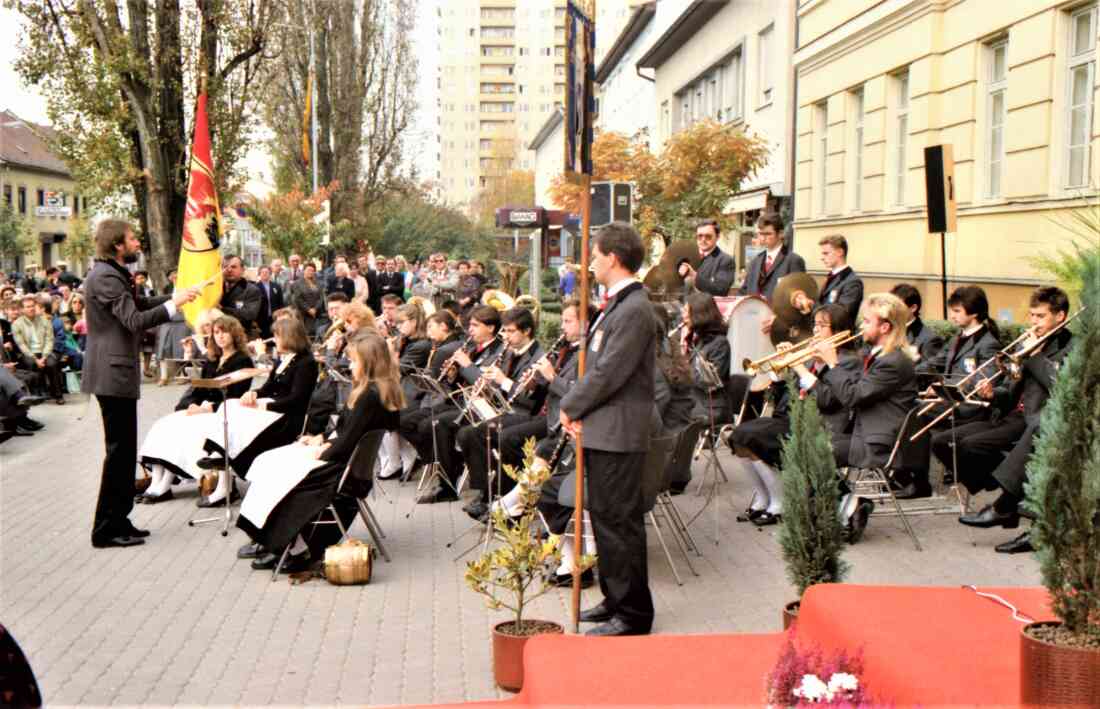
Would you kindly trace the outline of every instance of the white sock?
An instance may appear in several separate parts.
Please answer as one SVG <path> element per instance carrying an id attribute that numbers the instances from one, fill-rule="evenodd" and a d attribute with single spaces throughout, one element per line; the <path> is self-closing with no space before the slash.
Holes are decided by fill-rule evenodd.
<path id="1" fill-rule="evenodd" d="M 752 463 L 754 468 L 766 487 L 769 500 L 766 511 L 771 514 L 782 514 L 782 488 L 781 481 L 776 471 L 764 462 L 759 460 Z"/>
<path id="2" fill-rule="evenodd" d="M 149 468 L 151 479 L 151 483 L 145 494 L 151 496 L 158 496 L 164 494 L 170 489 L 174 476 L 165 470 L 163 466 L 159 464 L 152 464 Z"/>
<path id="3" fill-rule="evenodd" d="M 387 474 L 394 468 L 396 463 L 401 460 L 400 450 L 399 435 L 395 432 L 387 432 L 383 437 L 379 457 L 382 473 Z"/>
<path id="4" fill-rule="evenodd" d="M 399 435 L 394 433 L 399 443 L 400 458 L 401 458 L 403 470 L 407 472 L 411 469 L 417 458 L 417 453 L 416 448 Z"/>
<path id="5" fill-rule="evenodd" d="M 514 488 L 492 504 L 494 510 L 502 506 L 509 516 L 516 517 L 522 514 L 523 510 L 522 498 L 523 488 L 523 484 L 517 484 Z"/>
<path id="6" fill-rule="evenodd" d="M 300 534 L 297 535 L 289 553 L 292 555 L 299 555 L 308 549 L 308 547 Z"/>
<path id="7" fill-rule="evenodd" d="M 224 499 L 228 495 L 233 475 L 232 470 L 220 470 L 218 473 L 218 482 L 216 488 L 211 494 L 209 498 L 209 502 L 216 502 Z"/>
<path id="8" fill-rule="evenodd" d="M 770 496 L 767 488 L 755 465 L 756 461 L 747 458 L 735 457 L 735 461 L 741 461 L 743 469 L 753 487 L 754 493 L 752 500 L 750 502 L 750 509 L 760 511 L 765 509 L 769 506 Z"/>
<path id="9" fill-rule="evenodd" d="M 573 544 L 573 539 L 570 537 L 562 537 L 561 550 L 561 562 L 556 572 L 559 575 L 571 574 L 575 565 L 575 558 Z"/>

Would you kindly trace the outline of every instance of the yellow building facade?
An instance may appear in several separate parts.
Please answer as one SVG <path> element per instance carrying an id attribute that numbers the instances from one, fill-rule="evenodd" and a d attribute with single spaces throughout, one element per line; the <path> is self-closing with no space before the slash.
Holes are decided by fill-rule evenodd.
<path id="1" fill-rule="evenodd" d="M 1026 317 L 1027 293 L 1046 278 L 1031 261 L 1038 254 L 1052 254 L 1071 245 L 1070 210 L 1083 206 L 1100 178 L 1093 111 L 1096 98 L 1097 4 L 1025 0 L 799 0 L 795 62 L 797 116 L 795 250 L 821 273 L 817 242 L 824 236 L 840 232 L 850 241 L 849 263 L 864 277 L 867 292 L 884 290 L 901 281 L 913 283 L 923 293 L 925 316 L 940 317 L 940 236 L 927 234 L 923 151 L 926 146 L 949 143 L 954 151 L 958 230 L 946 238 L 948 285 L 975 284 L 986 288 L 994 317 L 1020 322 Z"/>

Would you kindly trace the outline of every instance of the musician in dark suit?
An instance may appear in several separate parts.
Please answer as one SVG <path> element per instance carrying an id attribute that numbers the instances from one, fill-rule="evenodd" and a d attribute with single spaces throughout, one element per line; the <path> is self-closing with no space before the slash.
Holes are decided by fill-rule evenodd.
<path id="1" fill-rule="evenodd" d="M 1023 364 L 1020 380 L 1001 380 L 995 388 L 990 382 L 979 388 L 977 395 L 992 402 L 994 413 L 990 420 L 977 422 L 957 429 L 957 451 L 960 473 L 970 489 L 1001 490 L 997 500 L 979 511 L 958 518 L 963 525 L 984 528 L 999 526 L 1007 528 L 1017 528 L 1020 516 L 1018 505 L 1023 498 L 1027 462 L 1032 453 L 1042 411 L 1048 400 L 1059 368 L 1072 347 L 1072 332 L 1064 327 L 1045 341 Z M 1057 287 L 1041 287 L 1032 294 L 1029 305 L 1030 335 L 1015 351 L 1026 350 L 1067 320 L 1070 306 L 1069 297 Z M 995 550 L 1003 554 L 1032 551 L 1029 534 L 1025 532 L 1012 541 L 998 545 Z"/>
<path id="2" fill-rule="evenodd" d="M 135 296 L 133 281 L 125 265 L 137 261 L 142 248 L 129 223 L 108 218 L 97 226 L 95 238 L 97 260 L 85 282 L 85 316 L 89 329 L 82 380 L 82 392 L 96 396 L 102 414 L 106 452 L 91 539 L 93 546 L 98 548 L 141 544 L 148 531 L 136 529 L 128 518 L 135 496 L 135 467 L 137 460 L 137 400 L 140 396 L 140 342 L 143 331 L 169 321 L 180 305 L 195 300 L 198 289 L 177 290 L 173 295 L 147 299 Z"/>
<path id="3" fill-rule="evenodd" d="M 766 251 L 759 254 L 748 264 L 745 280 L 739 290 L 739 295 L 760 295 L 770 302 L 774 290 L 780 278 L 790 273 L 805 272 L 806 268 L 803 258 L 790 250 L 784 243 L 784 225 L 782 217 L 774 213 L 759 216 L 756 224 L 757 235 Z"/>
<path id="4" fill-rule="evenodd" d="M 735 259 L 721 250 L 717 245 L 720 234 L 720 226 L 716 220 L 708 219 L 699 223 L 696 229 L 696 240 L 701 260 L 697 270 L 685 262 L 678 265 L 679 275 L 698 290 L 716 296 L 728 296 L 736 275 Z"/>
<path id="5" fill-rule="evenodd" d="M 228 256 L 223 263 L 223 279 L 224 283 L 223 294 L 219 307 L 224 314 L 234 317 L 239 321 L 246 334 L 251 336 L 252 328 L 260 314 L 262 302 L 260 293 L 256 286 L 245 279 L 243 273 L 243 264 L 239 256 Z"/>
<path id="6" fill-rule="evenodd" d="M 833 435 L 833 441 L 842 448 L 848 446 L 847 460 L 837 461 L 852 467 L 871 468 L 883 466 L 888 460 L 902 424 L 916 397 L 916 377 L 914 364 L 908 352 L 905 331 L 907 308 L 897 297 L 886 293 L 871 294 L 864 302 L 862 327 L 863 343 L 871 349 L 864 355 L 862 368 L 852 371 L 838 366 L 839 358 L 836 347 L 827 342 L 820 343 L 815 349 L 826 367 L 819 377 L 828 383 L 837 400 L 853 413 L 852 433 L 848 436 Z"/>
<path id="7" fill-rule="evenodd" d="M 847 263 L 848 243 L 844 236 L 838 234 L 824 237 L 818 242 L 822 262 L 830 270 L 818 298 L 818 304 L 838 304 L 844 307 L 848 315 L 848 322 L 855 323 L 859 312 L 864 290 L 863 282 Z"/>
<path id="8" fill-rule="evenodd" d="M 649 585 L 640 475 L 649 445 L 655 397 L 654 375 L 657 329 L 647 294 L 635 277 L 646 253 L 638 233 L 628 224 L 615 221 L 598 232 L 591 256 L 596 279 L 607 289 L 607 299 L 588 336 L 587 371 L 562 400 L 559 418 L 563 429 L 573 435 L 583 432 L 583 449 L 588 491 L 587 501 L 598 550 L 599 578 L 604 601 L 581 613 L 580 621 L 602 623 L 588 632 L 592 635 L 648 634 L 655 614 Z"/>
<path id="9" fill-rule="evenodd" d="M 265 265 L 259 268 L 259 279 L 255 285 L 261 296 L 261 302 L 257 322 L 262 339 L 271 338 L 271 327 L 274 312 L 285 307 L 284 291 L 281 285 L 272 279 L 271 267 Z"/>
<path id="10" fill-rule="evenodd" d="M 909 283 L 900 283 L 891 288 L 891 293 L 900 298 L 905 304 L 909 310 L 909 319 L 907 323 L 907 338 L 910 345 L 915 348 L 917 356 L 915 361 L 920 362 L 928 360 L 935 356 L 943 347 L 943 339 L 933 330 L 924 324 L 920 316 L 922 305 L 922 298 L 919 291 Z"/>

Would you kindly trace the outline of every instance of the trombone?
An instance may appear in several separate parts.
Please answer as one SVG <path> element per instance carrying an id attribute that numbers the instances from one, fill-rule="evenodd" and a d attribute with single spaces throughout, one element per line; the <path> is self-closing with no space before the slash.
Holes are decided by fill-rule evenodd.
<path id="1" fill-rule="evenodd" d="M 760 373 L 779 373 L 789 368 L 806 362 L 816 357 L 816 348 L 819 344 L 828 343 L 837 348 L 861 337 L 861 333 L 852 334 L 850 330 L 845 330 L 827 337 L 815 336 L 807 339 L 798 344 L 778 351 L 757 360 L 743 359 L 743 367 L 745 375 L 754 376 Z"/>

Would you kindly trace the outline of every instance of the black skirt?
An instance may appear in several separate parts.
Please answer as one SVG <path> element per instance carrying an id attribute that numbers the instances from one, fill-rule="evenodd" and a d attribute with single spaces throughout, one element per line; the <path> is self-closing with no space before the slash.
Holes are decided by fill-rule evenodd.
<path id="1" fill-rule="evenodd" d="M 737 446 L 746 448 L 770 466 L 777 469 L 780 465 L 784 437 L 788 435 L 790 429 L 789 422 L 786 418 L 776 418 L 766 417 L 745 421 L 735 428 L 729 440 L 731 448 Z"/>

